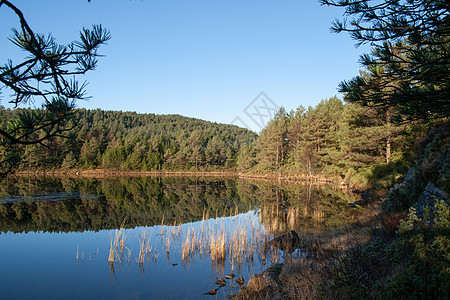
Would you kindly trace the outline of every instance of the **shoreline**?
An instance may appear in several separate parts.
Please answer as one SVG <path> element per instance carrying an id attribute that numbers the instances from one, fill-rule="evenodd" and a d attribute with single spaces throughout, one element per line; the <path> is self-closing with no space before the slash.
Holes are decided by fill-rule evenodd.
<path id="1" fill-rule="evenodd" d="M 22 171 L 15 172 L 12 176 L 17 176 L 21 177 L 32 176 L 65 177 L 74 178 L 101 178 L 120 177 L 124 176 L 131 177 L 182 177 L 186 176 L 203 177 L 229 177 L 250 180 L 275 182 L 273 181 L 284 182 L 318 184 L 329 184 L 337 186 L 343 189 L 353 188 L 343 181 L 339 181 L 335 178 L 328 178 L 320 175 L 310 176 L 303 174 L 294 175 L 272 174 L 265 174 L 243 173 L 235 170 L 213 171 L 188 171 L 184 170 L 174 171 L 154 171 L 132 170 L 89 169 L 79 170 L 81 169 L 60 170 L 56 169 L 54 170 Z"/>
<path id="2" fill-rule="evenodd" d="M 14 173 L 13 176 L 40 176 L 69 177 L 92 178 L 119 177 L 125 176 L 130 177 L 140 177 L 163 176 L 191 176 L 230 177 L 237 177 L 240 175 L 236 172 L 231 170 L 229 171 L 154 171 L 132 170 L 120 170 L 98 169 L 72 169 L 68 170 L 41 170 L 33 172 L 29 171 L 19 171 Z"/>

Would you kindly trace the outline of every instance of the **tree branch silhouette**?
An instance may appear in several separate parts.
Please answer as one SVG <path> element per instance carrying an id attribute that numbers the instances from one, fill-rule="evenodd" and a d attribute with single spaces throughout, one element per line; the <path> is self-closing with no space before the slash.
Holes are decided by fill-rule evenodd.
<path id="1" fill-rule="evenodd" d="M 29 55 L 21 62 L 15 65 L 10 59 L 0 69 L 0 92 L 6 90 L 11 92 L 11 97 L 9 101 L 16 109 L 22 104 L 34 104 L 39 100 L 41 104 L 41 109 L 35 110 L 20 110 L 16 118 L 4 128 L 0 128 L 0 148 L 0 177 L 9 174 L 20 161 L 19 155 L 10 156 L 8 153 L 12 151 L 18 151 L 18 146 L 41 144 L 45 141 L 57 136 L 73 127 L 75 122 L 71 120 L 76 101 L 87 98 L 85 90 L 88 82 L 79 83 L 76 77 L 96 68 L 100 55 L 97 50 L 111 38 L 110 32 L 99 25 L 93 25 L 91 29 L 82 28 L 79 39 L 66 45 L 58 44 L 53 36 L 35 33 L 28 24 L 22 11 L 10 1 L 0 0 L 0 8 L 5 7 L 11 9 L 18 18 L 20 25 L 20 29 L 12 29 L 12 35 L 8 40 Z"/>

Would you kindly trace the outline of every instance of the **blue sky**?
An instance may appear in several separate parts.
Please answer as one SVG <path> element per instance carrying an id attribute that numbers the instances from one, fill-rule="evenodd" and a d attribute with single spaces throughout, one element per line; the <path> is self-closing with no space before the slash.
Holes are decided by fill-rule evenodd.
<path id="1" fill-rule="evenodd" d="M 140 113 L 179 114 L 221 123 L 231 123 L 236 117 L 245 118 L 244 109 L 263 91 L 273 102 L 290 110 L 300 106 L 316 105 L 319 101 L 337 94 L 337 87 L 340 81 L 355 76 L 359 71 L 358 59 L 360 54 L 368 51 L 367 47 L 355 48 L 354 43 L 346 34 L 335 34 L 330 32 L 331 22 L 343 14 L 339 9 L 320 6 L 317 0 L 159 0 L 94 0 L 36 1 L 13 1 L 22 10 L 34 31 L 41 33 L 52 33 L 59 43 L 67 43 L 77 38 L 80 29 L 95 24 L 101 24 L 111 31 L 112 39 L 100 51 L 105 57 L 101 58 L 97 69 L 80 78 L 89 81 L 87 92 L 92 97 L 89 102 L 81 101 L 77 106 L 92 109 L 135 111 Z M 0 64 L 5 63 L 8 57 L 18 62 L 24 55 L 8 41 L 11 27 L 18 27 L 17 17 L 7 7 L 0 7 Z M 2 93 L 1 104 L 7 107 L 8 94 Z M 257 131 L 250 121 L 246 120 L 247 125 Z"/>

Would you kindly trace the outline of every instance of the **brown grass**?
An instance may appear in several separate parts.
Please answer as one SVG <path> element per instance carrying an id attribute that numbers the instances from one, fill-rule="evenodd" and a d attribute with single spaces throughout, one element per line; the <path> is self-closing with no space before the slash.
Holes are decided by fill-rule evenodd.
<path id="1" fill-rule="evenodd" d="M 317 236 L 311 235 L 302 237 L 303 242 L 304 256 L 296 258 L 287 256 L 278 279 L 278 284 L 272 285 L 268 287 L 263 284 L 259 286 L 254 286 L 250 289 L 242 289 L 237 295 L 233 295 L 232 299 L 328 299 L 345 298 L 345 294 L 340 287 L 330 289 L 329 285 L 333 285 L 333 278 L 341 278 L 341 270 L 345 269 L 351 278 L 349 279 L 362 285 L 382 279 L 384 271 L 383 266 L 368 260 L 361 252 L 362 246 L 370 242 L 374 235 L 379 237 L 388 236 L 394 232 L 402 216 L 401 214 L 387 216 L 380 214 L 379 207 L 373 207 L 353 225 L 343 232 Z M 272 259 L 271 263 L 275 263 L 276 255 L 272 253 Z M 368 285 L 368 289 L 374 288 Z"/>
<path id="2" fill-rule="evenodd" d="M 121 245 L 125 245 L 125 243 L 123 235 L 123 230 L 122 228 L 118 230 L 115 230 L 115 232 L 114 236 L 110 235 L 110 249 L 108 257 L 108 262 L 110 263 L 114 263 L 115 261 L 119 261 L 120 263 L 121 259 L 119 253 L 123 253 L 123 247 L 121 247 Z"/>

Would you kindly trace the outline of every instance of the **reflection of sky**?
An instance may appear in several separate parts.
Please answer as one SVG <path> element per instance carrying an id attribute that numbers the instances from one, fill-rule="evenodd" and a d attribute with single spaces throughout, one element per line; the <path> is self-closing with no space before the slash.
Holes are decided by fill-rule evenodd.
<path id="1" fill-rule="evenodd" d="M 183 179 L 163 186 L 165 191 L 180 194 L 180 199 L 195 197 L 196 213 L 191 215 L 188 208 L 178 205 L 191 205 L 190 202 L 175 202 L 170 198 L 164 198 L 162 210 L 154 213 L 166 213 L 165 224 L 124 230 L 126 247 L 131 251 L 131 259 L 114 264 L 116 273 L 111 273 L 108 259 L 111 237 L 116 231 L 110 230 L 58 233 L 31 232 L 14 234 L 7 231 L 9 227 L 5 226 L 4 233 L 0 233 L 0 298 L 13 299 L 165 299 L 198 299 L 203 293 L 215 288 L 216 277 L 221 277 L 232 272 L 248 281 L 253 274 L 259 273 L 275 261 L 267 254 L 266 265 L 262 264 L 261 256 L 254 255 L 253 264 L 248 258 L 242 266 L 236 260 L 230 261 L 228 254 L 224 265 L 213 264 L 209 253 L 195 253 L 188 262 L 183 263 L 181 250 L 188 231 L 198 237 L 203 227 L 206 235 L 204 242 L 209 242 L 208 233 L 215 232 L 219 236 L 223 228 L 229 238 L 238 230 L 244 230 L 250 241 L 250 229 L 266 230 L 260 223 L 260 218 L 272 233 L 279 222 L 285 222 L 287 206 L 271 202 L 271 186 L 259 187 L 261 194 L 256 194 L 255 198 L 267 199 L 267 206 L 261 206 L 261 211 L 251 211 L 233 216 L 235 209 L 241 211 L 251 203 L 238 197 L 223 198 L 223 205 L 201 207 L 204 201 L 202 192 L 191 194 L 179 192 L 178 187 L 189 187 L 190 181 Z M 3 203 L 28 201 L 35 202 L 24 205 L 31 213 L 25 223 L 25 229 L 27 224 L 39 224 L 39 228 L 56 228 L 68 218 L 77 217 L 69 213 L 58 216 L 59 206 L 52 203 L 51 207 L 55 211 L 47 212 L 43 203 L 68 199 L 85 199 L 106 196 L 90 196 L 85 192 L 72 192 L 83 186 L 85 190 L 106 192 L 90 181 L 74 182 L 70 192 L 55 192 L 64 185 L 57 182 L 33 181 L 30 190 L 22 181 L 12 182 L 3 199 Z M 347 201 L 331 197 L 326 193 L 312 193 L 312 198 L 304 201 L 297 200 L 307 193 L 306 187 L 301 187 L 296 193 L 286 193 L 285 199 L 298 214 L 299 230 L 307 230 L 302 224 L 314 221 L 315 209 L 335 223 L 341 212 L 346 217 Z M 136 211 L 131 204 L 139 198 L 128 194 L 123 198 L 111 198 L 105 209 L 123 204 L 123 208 L 108 211 L 112 220 L 125 220 L 129 227 L 142 221 L 145 225 L 147 215 L 152 217 L 154 206 L 148 206 L 150 211 Z M 208 220 L 182 224 L 180 234 L 170 245 L 169 260 L 165 254 L 166 236 L 172 233 L 173 223 L 176 218 L 188 219 L 200 216 L 203 208 Z M 145 263 L 141 269 L 136 261 L 139 254 L 139 242 L 142 232 L 151 237 L 150 244 L 157 257 Z M 211 182 L 211 194 L 228 195 L 222 191 L 227 187 Z M 219 289 L 218 298 L 223 299 L 228 294 L 237 292 L 238 287 L 231 290 L 229 286 Z M 74 201 L 76 208 L 83 212 L 86 207 L 91 207 L 89 201 Z M 147 179 L 136 179 L 133 183 L 143 186 L 154 182 Z M 92 207 L 102 210 L 102 201 L 93 201 Z M 113 185 L 122 185 L 124 191 L 129 188 L 126 184 L 112 180 Z M 271 216 L 273 212 L 280 213 L 278 217 Z M 57 203 L 72 205 L 71 201 Z M 294 254 L 301 256 L 303 252 L 299 250 Z M 180 208 L 179 212 L 170 209 L 174 207 Z M 251 193 L 253 189 L 245 190 L 241 192 Z M 149 196 L 146 201 L 151 202 L 153 198 Z M 89 210 L 85 213 L 89 220 Z M 206 183 L 201 181 L 194 186 Z M 221 208 L 216 212 L 213 207 Z M 130 212 L 127 207 L 133 207 Z"/>
<path id="2" fill-rule="evenodd" d="M 231 266 L 229 260 L 222 271 L 213 270 L 209 255 L 195 256 L 189 265 L 183 266 L 181 259 L 181 246 L 184 242 L 189 229 L 197 232 L 202 227 L 202 222 L 182 224 L 180 236 L 171 244 L 170 264 L 161 243 L 161 229 L 167 234 L 173 226 L 140 227 L 123 231 L 126 237 L 125 244 L 131 251 L 131 260 L 115 264 L 115 273 L 113 277 L 107 260 L 110 243 L 110 238 L 114 231 L 59 233 L 37 233 L 0 234 L 0 285 L 2 289 L 2 296 L 9 299 L 35 299 L 40 297 L 58 299 L 81 299 L 85 298 L 106 299 L 163 299 L 172 298 L 197 299 L 205 292 L 215 288 L 215 278 L 231 272 Z M 238 226 L 241 230 L 246 223 L 250 225 L 258 218 L 253 211 L 232 217 L 205 220 L 204 228 L 225 228 L 231 233 Z M 139 238 L 143 230 L 152 237 L 152 249 L 158 253 L 157 262 L 152 261 L 145 264 L 144 273 L 140 272 L 136 259 L 139 252 Z M 235 265 L 233 272 L 238 276 L 243 276 L 247 281 L 253 273 L 261 272 L 264 267 L 256 258 L 254 269 L 247 267 L 240 269 Z M 228 286 L 218 291 L 224 296 L 232 292 Z M 75 259 L 78 247 L 79 259 Z M 172 250 L 179 247 L 179 251 Z"/>

